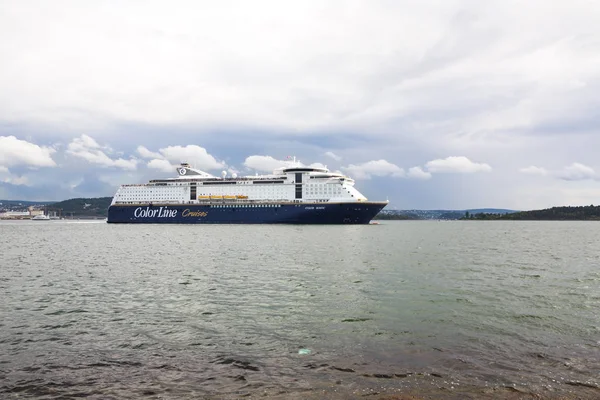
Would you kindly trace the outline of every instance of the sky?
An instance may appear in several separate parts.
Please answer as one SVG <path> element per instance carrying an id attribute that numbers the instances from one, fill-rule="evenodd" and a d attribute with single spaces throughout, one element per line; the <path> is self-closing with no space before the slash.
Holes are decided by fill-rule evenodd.
<path id="1" fill-rule="evenodd" d="M 476 0 L 215 1 L 69 1 L 3 0 L 0 4 L 0 199 L 53 201 L 77 197 L 112 196 L 120 184 L 143 183 L 153 179 L 175 176 L 174 166 L 184 161 L 217 176 L 223 171 L 243 175 L 269 172 L 293 155 L 305 165 L 322 165 L 355 178 L 356 188 L 371 200 L 389 200 L 391 209 L 459 209 L 489 207 L 529 210 L 561 205 L 600 204 L 600 2 L 593 0 Z"/>

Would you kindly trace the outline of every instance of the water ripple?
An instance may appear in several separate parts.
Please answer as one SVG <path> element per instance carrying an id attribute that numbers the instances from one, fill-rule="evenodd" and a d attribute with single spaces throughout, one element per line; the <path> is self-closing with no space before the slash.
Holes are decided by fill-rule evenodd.
<path id="1" fill-rule="evenodd" d="M 459 387 L 496 388 L 497 392 L 575 394 L 583 399 L 596 397 L 600 372 L 600 317 L 599 226 L 579 223 L 480 223 L 388 222 L 375 226 L 318 227 L 304 226 L 118 226 L 103 224 L 0 224 L 4 263 L 0 271 L 0 355 L 0 397 L 73 398 L 203 397 L 236 398 L 256 395 L 313 397 L 324 391 L 332 398 L 361 394 L 434 389 L 455 390 Z"/>

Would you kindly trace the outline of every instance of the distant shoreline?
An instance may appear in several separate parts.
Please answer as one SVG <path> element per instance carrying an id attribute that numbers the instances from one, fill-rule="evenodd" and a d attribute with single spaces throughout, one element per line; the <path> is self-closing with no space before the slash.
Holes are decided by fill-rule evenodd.
<path id="1" fill-rule="evenodd" d="M 373 220 L 500 220 L 555 221 L 600 221 L 600 206 L 588 205 L 590 206 L 558 206 L 546 209 L 526 211 L 488 208 L 460 210 L 420 210 L 416 209 L 394 210 L 383 209 Z M 106 219 L 108 208 L 112 200 L 111 196 L 98 198 L 77 198 L 56 202 L 39 202 L 0 200 L 0 212 L 31 207 L 44 210 L 48 213 L 67 219 Z M 30 216 L 14 216 L 9 218 L 0 218 L 2 220 L 30 219 Z"/>
<path id="2" fill-rule="evenodd" d="M 502 210 L 502 212 L 479 212 L 479 210 L 452 211 L 430 210 L 384 210 L 374 218 L 378 220 L 457 220 L 466 221 L 489 220 L 505 220 L 544 221 L 600 221 L 600 206 L 589 205 L 591 206 L 562 206 L 539 210 L 525 211 L 518 211 Z"/>
<path id="3" fill-rule="evenodd" d="M 589 205 L 591 206 L 575 206 L 577 207 L 568 206 L 554 207 L 541 210 L 523 211 L 506 214 L 499 214 L 485 213 L 473 214 L 465 213 L 465 215 L 461 220 L 525 220 L 532 221 L 536 220 L 543 221 L 600 221 L 600 206 Z"/>

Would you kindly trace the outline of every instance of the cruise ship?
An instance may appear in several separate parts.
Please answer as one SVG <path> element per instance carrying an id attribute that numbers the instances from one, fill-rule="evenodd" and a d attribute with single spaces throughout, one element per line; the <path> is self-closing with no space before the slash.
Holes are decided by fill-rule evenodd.
<path id="1" fill-rule="evenodd" d="M 354 186 L 354 180 L 342 174 L 331 172 L 326 168 L 307 167 L 294 161 L 287 166 L 274 170 L 272 174 L 239 177 L 235 174 L 228 175 L 224 170 L 221 176 L 214 176 L 184 163 L 177 167 L 178 176 L 173 178 L 153 180 L 145 184 L 133 184 L 121 185 L 113 198 L 108 211 L 107 223 L 213 223 L 243 224 L 272 223 L 303 224 L 368 224 L 375 215 L 387 205 L 388 201 L 369 201 Z"/>

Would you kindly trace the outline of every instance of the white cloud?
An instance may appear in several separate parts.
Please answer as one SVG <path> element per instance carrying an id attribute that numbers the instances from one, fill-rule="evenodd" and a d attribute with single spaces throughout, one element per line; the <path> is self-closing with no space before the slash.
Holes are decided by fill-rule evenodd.
<path id="1" fill-rule="evenodd" d="M 195 145 L 189 145 L 185 146 L 170 146 L 165 148 L 161 148 L 159 151 L 165 159 L 170 161 L 173 163 L 178 163 L 187 162 L 197 168 L 204 170 L 210 170 L 226 168 L 226 163 L 218 161 L 211 155 L 207 152 L 205 148 Z"/>
<path id="2" fill-rule="evenodd" d="M 10 176 L 8 177 L 3 179 L 4 182 L 9 183 L 14 185 L 25 186 L 29 186 L 30 184 L 29 179 L 25 176 Z"/>
<path id="3" fill-rule="evenodd" d="M 253 155 L 246 158 L 244 162 L 244 166 L 250 169 L 263 172 L 271 172 L 276 169 L 288 166 L 290 162 L 289 161 L 281 160 L 276 159 L 270 156 Z"/>
<path id="4" fill-rule="evenodd" d="M 455 132 L 477 133 L 532 125 L 553 118 L 563 119 L 582 110 L 581 105 L 599 105 L 595 100 L 600 57 L 596 41 L 599 2 L 577 0 L 557 1 L 547 8 L 547 0 L 466 2 L 320 2 L 240 1 L 234 3 L 181 1 L 166 12 L 162 1 L 144 1 L 144 16 L 133 21 L 130 16 L 140 16 L 136 3 L 72 5 L 70 1 L 56 0 L 50 4 L 40 1 L 5 1 L 0 16 L 0 45 L 2 62 L 0 78 L 0 114 L 14 121 L 49 122 L 60 125 L 91 120 L 128 121 L 143 123 L 187 123 L 203 127 L 237 124 L 265 127 L 285 127 L 302 134 L 323 129 L 340 132 L 339 128 L 358 127 L 372 131 L 400 132 L 388 121 L 408 118 L 411 126 L 439 123 Z M 407 129 L 406 138 L 414 134 Z"/>
<path id="5" fill-rule="evenodd" d="M 421 167 L 415 166 L 417 167 L 411 167 L 406 175 L 409 178 L 427 180 L 425 179 L 430 179 L 433 175 L 429 172 L 424 171 Z"/>
<path id="6" fill-rule="evenodd" d="M 341 161 L 342 159 L 342 157 L 337 155 L 330 151 L 328 151 L 324 153 L 326 156 L 331 158 L 336 161 Z"/>
<path id="7" fill-rule="evenodd" d="M 110 158 L 104 151 L 110 151 L 110 147 L 106 146 L 102 147 L 92 138 L 87 135 L 83 134 L 78 138 L 74 138 L 69 144 L 67 148 L 67 153 L 79 158 L 81 158 L 93 164 L 99 165 L 103 167 L 115 167 L 126 170 L 135 170 L 137 167 L 138 160 L 133 158 L 126 160 L 121 158 L 115 159 Z"/>
<path id="8" fill-rule="evenodd" d="M 161 159 L 164 157 L 160 154 L 149 150 L 145 147 L 141 145 L 137 147 L 137 152 L 142 158 L 151 159 Z"/>
<path id="9" fill-rule="evenodd" d="M 24 175 L 18 176 L 11 173 L 8 168 L 0 165 L 0 182 L 11 183 L 9 184 L 24 186 L 29 185 L 29 179 Z"/>
<path id="10" fill-rule="evenodd" d="M 240 172 L 237 168 L 230 166 L 227 170 L 228 174 L 231 176 L 235 174 L 236 176 L 240 174 Z"/>
<path id="11" fill-rule="evenodd" d="M 451 156 L 444 159 L 438 159 L 427 162 L 425 166 L 429 172 L 438 173 L 463 173 L 486 172 L 491 171 L 492 168 L 487 164 L 483 163 L 476 163 L 463 156 Z"/>
<path id="12" fill-rule="evenodd" d="M 593 168 L 580 163 L 575 162 L 568 166 L 567 166 L 560 170 L 556 171 L 549 171 L 542 167 L 532 166 L 518 170 L 523 173 L 545 176 L 550 175 L 561 180 L 568 181 L 574 181 L 595 180 L 600 178 Z"/>
<path id="13" fill-rule="evenodd" d="M 576 162 L 566 167 L 558 173 L 558 178 L 569 181 L 588 180 L 597 178 L 597 175 L 594 169 L 588 166 Z"/>
<path id="14" fill-rule="evenodd" d="M 351 177 L 358 179 L 369 179 L 373 176 L 381 176 L 404 177 L 405 175 L 404 170 L 396 165 L 389 162 L 383 159 L 379 160 L 375 160 L 356 165 L 352 164 L 346 167 L 342 167 L 342 170 Z"/>
<path id="15" fill-rule="evenodd" d="M 163 172 L 173 172 L 173 174 L 175 170 L 175 166 L 170 163 L 169 161 L 162 159 L 153 159 L 147 163 L 147 167 L 153 169 L 159 170 Z"/>
<path id="16" fill-rule="evenodd" d="M 169 146 L 161 149 L 157 152 L 154 152 L 141 145 L 137 147 L 136 151 L 142 158 L 153 159 L 146 165 L 150 168 L 165 171 L 173 170 L 174 166 L 184 162 L 191 164 L 194 168 L 198 168 L 204 170 L 212 170 L 216 169 L 227 168 L 226 163 L 216 160 L 213 156 L 209 154 L 205 148 L 196 145 L 178 146 Z"/>
<path id="17" fill-rule="evenodd" d="M 544 176 L 548 174 L 548 172 L 545 168 L 541 167 L 534 166 L 530 166 L 525 168 L 521 168 L 519 171 L 526 174 L 539 175 L 540 175 Z"/>
<path id="18" fill-rule="evenodd" d="M 42 147 L 34 144 L 27 141 L 18 139 L 14 136 L 0 136 L 0 167 L 8 168 L 14 166 L 47 167 L 55 167 L 56 163 L 51 156 L 56 150 L 48 147 Z"/>
<path id="19" fill-rule="evenodd" d="M 328 169 L 328 167 L 324 164 L 317 162 L 309 165 L 309 167 L 314 168 Z"/>
<path id="20" fill-rule="evenodd" d="M 134 159 L 124 160 L 126 159 L 118 158 L 120 159 L 113 160 L 113 166 L 126 170 L 134 170 L 137 168 L 138 160 Z"/>
<path id="21" fill-rule="evenodd" d="M 101 147 L 94 139 L 87 135 L 84 134 L 80 136 L 82 137 L 76 139 L 79 146 L 83 148 L 94 149 L 100 149 Z"/>

